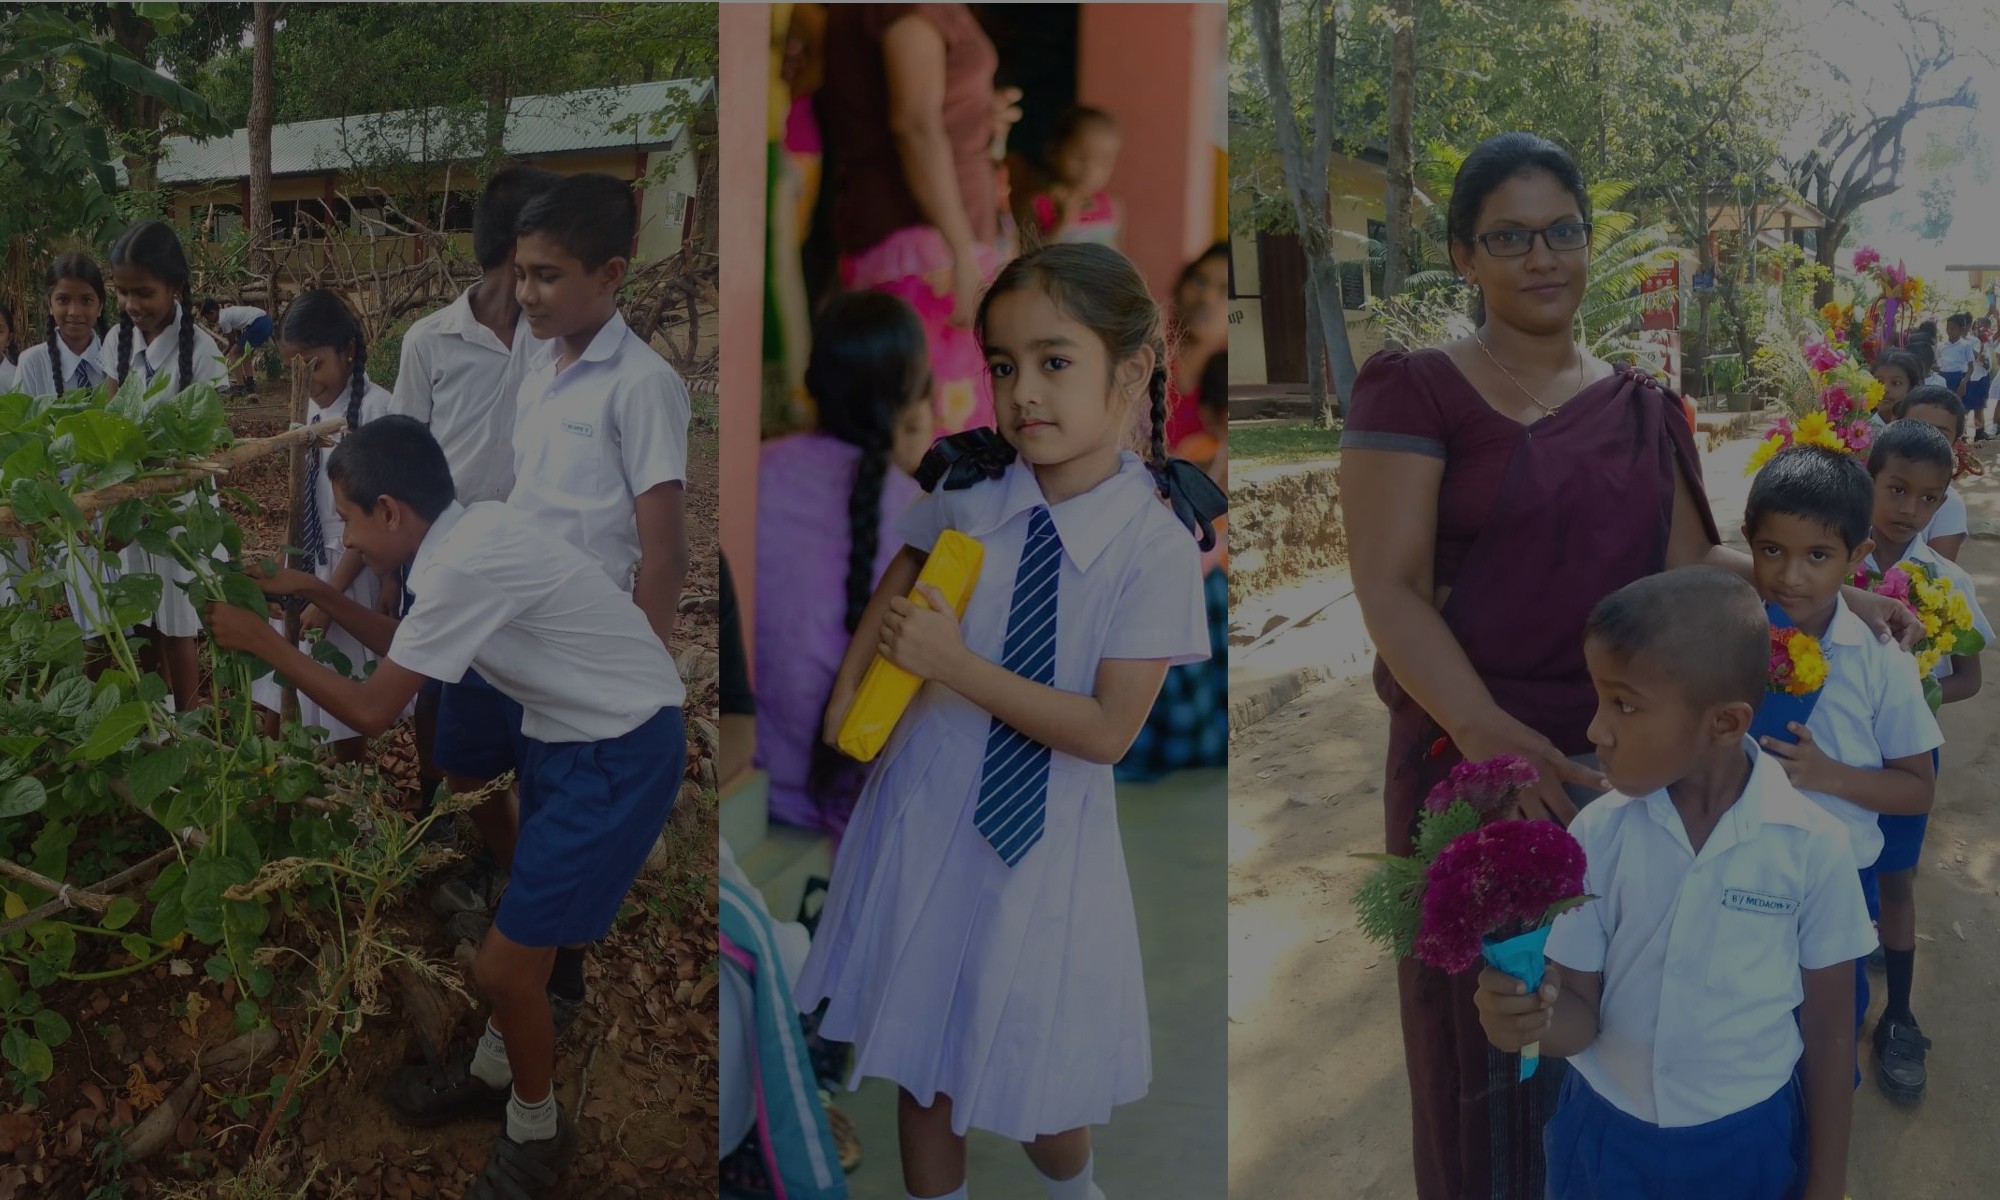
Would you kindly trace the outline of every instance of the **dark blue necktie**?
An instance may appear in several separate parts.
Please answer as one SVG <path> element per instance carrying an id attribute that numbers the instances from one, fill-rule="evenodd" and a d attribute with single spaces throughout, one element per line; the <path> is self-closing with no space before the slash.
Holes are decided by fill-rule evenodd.
<path id="1" fill-rule="evenodd" d="M 84 389 L 89 388 L 92 384 L 87 363 L 79 358 L 73 382 L 73 386 Z"/>
<path id="2" fill-rule="evenodd" d="M 1051 756 L 1050 747 L 1029 738 L 995 717 L 991 722 L 974 824 L 1010 868 L 1018 863 L 1043 835 Z M 1003 667 L 1034 682 L 1053 686 L 1056 643 L 1061 542 L 1046 506 L 1037 506 L 1032 512 L 1016 576 L 1003 653 Z"/>
<path id="3" fill-rule="evenodd" d="M 302 539 L 305 544 L 299 548 L 304 552 L 308 569 L 314 569 L 325 561 L 323 529 L 317 503 L 318 487 L 321 465 L 321 451 L 316 437 L 310 444 L 306 476 L 302 496 Z M 315 413 L 309 425 L 319 424 L 320 416 Z"/>

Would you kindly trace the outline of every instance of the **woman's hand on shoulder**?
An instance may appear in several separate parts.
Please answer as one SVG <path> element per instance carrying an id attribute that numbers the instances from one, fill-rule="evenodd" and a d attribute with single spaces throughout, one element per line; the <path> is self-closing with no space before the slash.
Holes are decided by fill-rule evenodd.
<path id="1" fill-rule="evenodd" d="M 1924 627 L 1914 613 L 1900 601 L 1848 585 L 1841 593 L 1851 611 L 1865 622 L 1882 642 L 1894 641 L 1908 651 L 1924 637 Z"/>
<path id="2" fill-rule="evenodd" d="M 1522 793 L 1519 816 L 1531 820 L 1549 819 L 1566 826 L 1577 812 L 1563 785 L 1572 784 L 1600 792 L 1608 791 L 1611 785 L 1601 772 L 1575 762 L 1563 755 L 1548 738 L 1496 707 L 1450 735 L 1450 740 L 1467 762 L 1483 762 L 1506 754 L 1523 758 L 1535 768 L 1540 778 Z"/>

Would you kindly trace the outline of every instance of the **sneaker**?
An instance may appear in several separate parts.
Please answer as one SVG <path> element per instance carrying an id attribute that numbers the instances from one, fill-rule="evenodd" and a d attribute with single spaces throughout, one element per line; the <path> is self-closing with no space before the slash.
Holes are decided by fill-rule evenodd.
<path id="1" fill-rule="evenodd" d="M 561 1037 L 573 1026 L 583 1010 L 587 999 L 587 993 L 574 999 L 567 998 L 550 989 L 547 994 L 557 1037 Z"/>
<path id="2" fill-rule="evenodd" d="M 577 1152 L 577 1133 L 574 1125 L 558 1105 L 558 1131 L 555 1138 L 522 1143 L 513 1141 L 503 1129 L 493 1143 L 484 1169 L 465 1195 L 465 1200 L 540 1200 L 554 1195 L 557 1183 Z"/>
<path id="3" fill-rule="evenodd" d="M 1890 1099 L 1903 1103 L 1912 1103 L 1921 1100 L 1927 1083 L 1927 1073 L 1924 1060 L 1932 1041 L 1923 1036 L 1915 1023 L 1884 1017 L 1874 1029 L 1873 1041 L 1878 1060 L 1877 1082 L 1879 1087 Z"/>
<path id="4" fill-rule="evenodd" d="M 512 1089 L 491 1086 L 469 1072 L 476 1049 L 476 1042 L 455 1043 L 444 1060 L 439 1060 L 425 1039 L 426 1064 L 401 1067 L 391 1077 L 383 1095 L 393 1115 L 404 1124 L 420 1128 L 430 1128 L 467 1118 L 503 1117 Z"/>

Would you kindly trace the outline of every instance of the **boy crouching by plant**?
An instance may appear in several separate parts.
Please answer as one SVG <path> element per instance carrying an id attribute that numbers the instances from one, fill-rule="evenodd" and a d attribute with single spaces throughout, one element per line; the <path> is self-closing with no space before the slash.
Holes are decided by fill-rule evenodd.
<path id="1" fill-rule="evenodd" d="M 473 966 L 476 983 L 493 1008 L 484 1036 L 430 1068 L 405 1068 L 392 1080 L 386 1098 L 398 1119 L 421 1128 L 468 1116 L 505 1114 L 505 1125 L 466 1200 L 528 1200 L 549 1195 L 576 1148 L 576 1130 L 555 1102 L 552 1084 L 555 1030 L 546 988 L 557 948 L 603 938 L 672 810 L 684 769 L 683 688 L 672 660 L 645 614 L 592 557 L 505 503 L 459 504 L 442 450 L 423 424 L 389 415 L 347 433 L 325 463 L 348 547 L 360 551 L 368 568 L 385 575 L 409 566 L 413 605 L 401 621 L 371 610 L 312 574 L 286 569 L 263 581 L 266 593 L 303 595 L 382 659 L 368 679 L 351 680 L 311 660 L 256 612 L 217 603 L 207 614 L 218 645 L 257 654 L 333 715 L 364 736 L 378 735 L 396 721 L 426 678 L 456 681 L 475 668 L 523 711 L 515 742 L 521 802 L 511 881 Z"/>
<path id="2" fill-rule="evenodd" d="M 1557 918 L 1547 942 L 1548 975 L 1532 995 L 1519 980 L 1488 968 L 1474 998 L 1491 1044 L 1512 1053 L 1532 1044 L 1571 1063 L 1559 1107 L 1543 1132 L 1549 1198 L 1702 1197 L 1706 1200 L 1841 1200 L 1850 1130 L 1855 1028 L 1850 1011 L 1855 964 L 1876 942 L 1843 825 L 1793 787 L 1778 759 L 1762 753 L 1748 731 L 1768 683 L 1770 628 L 1756 592 L 1735 575 L 1712 568 L 1687 568 L 1640 580 L 1602 601 L 1586 625 L 1586 659 L 1600 702 L 1589 732 L 1613 791 L 1582 810 L 1569 829 L 1587 856 L 1585 889 L 1597 899 Z"/>

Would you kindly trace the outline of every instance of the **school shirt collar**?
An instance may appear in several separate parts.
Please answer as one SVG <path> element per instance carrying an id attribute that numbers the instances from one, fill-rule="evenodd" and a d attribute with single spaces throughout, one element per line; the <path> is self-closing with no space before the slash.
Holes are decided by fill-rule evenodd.
<path id="1" fill-rule="evenodd" d="M 177 301 L 170 321 L 160 334 L 145 343 L 142 350 L 135 346 L 135 353 L 142 353 L 156 375 L 172 363 L 178 351 L 182 317 L 182 310 Z M 135 342 L 143 340 L 145 335 L 134 326 L 133 330 Z"/>
<path id="2" fill-rule="evenodd" d="M 480 322 L 471 307 L 471 298 L 476 284 L 466 289 L 448 306 L 439 313 L 438 330 L 502 354 L 511 353 L 490 328 Z M 534 340 L 525 313 L 517 312 L 514 347 L 521 348 L 524 339 Z"/>
<path id="3" fill-rule="evenodd" d="M 1067 556 L 1081 570 L 1087 570 L 1095 559 L 1143 510 L 1143 505 L 1157 501 L 1150 473 L 1136 454 L 1124 450 L 1116 472 L 1089 491 L 1048 508 Z M 1022 513 L 1047 503 L 1031 466 L 1018 459 L 1007 468 L 1001 502 L 979 528 L 966 530 L 973 536 L 985 535 Z"/>
<path id="4" fill-rule="evenodd" d="M 100 336 L 93 330 L 89 347 L 80 355 L 73 353 L 60 335 L 55 339 L 56 355 L 53 368 L 57 373 L 65 390 L 75 387 L 75 370 L 80 363 L 88 367 L 92 378 L 97 379 L 102 377 L 101 361 L 102 345 Z"/>
<path id="5" fill-rule="evenodd" d="M 1743 752 L 1750 756 L 1751 770 L 1741 796 L 1725 811 L 1698 855 L 1693 850 L 1680 815 L 1665 788 L 1648 795 L 1644 802 L 1649 817 L 1677 840 L 1693 859 L 1710 858 L 1753 839 L 1766 824 L 1809 828 L 1810 815 L 1805 807 L 1812 803 L 1792 786 L 1777 758 L 1760 751 L 1754 740 L 1747 736 L 1741 742 Z"/>
<path id="6" fill-rule="evenodd" d="M 410 565 L 410 570 L 413 575 L 427 566 L 437 554 L 437 550 L 466 512 L 465 506 L 453 499 L 431 524 Z"/>
<path id="7" fill-rule="evenodd" d="M 1826 637 L 1836 645 L 1852 647 L 1865 645 L 1873 636 L 1865 621 L 1851 611 L 1844 597 L 1837 597 L 1835 612 Z"/>
<path id="8" fill-rule="evenodd" d="M 609 320 L 600 329 L 577 361 L 564 370 L 562 374 L 567 375 L 575 371 L 581 363 L 609 361 L 617 354 L 629 332 L 629 328 L 620 313 L 614 309 Z M 552 358 L 541 363 L 545 367 Z M 556 343 L 551 338 L 551 347 Z"/>
<path id="9" fill-rule="evenodd" d="M 1902 562 L 1915 561 L 1934 574 L 1938 573 L 1938 563 L 1937 558 L 1920 532 L 1913 539 L 1898 562 L 1891 565 L 1900 567 Z M 1875 554 L 1872 550 L 1867 559 L 1867 565 L 1878 572 L 1887 569 L 1880 566 Z"/>

